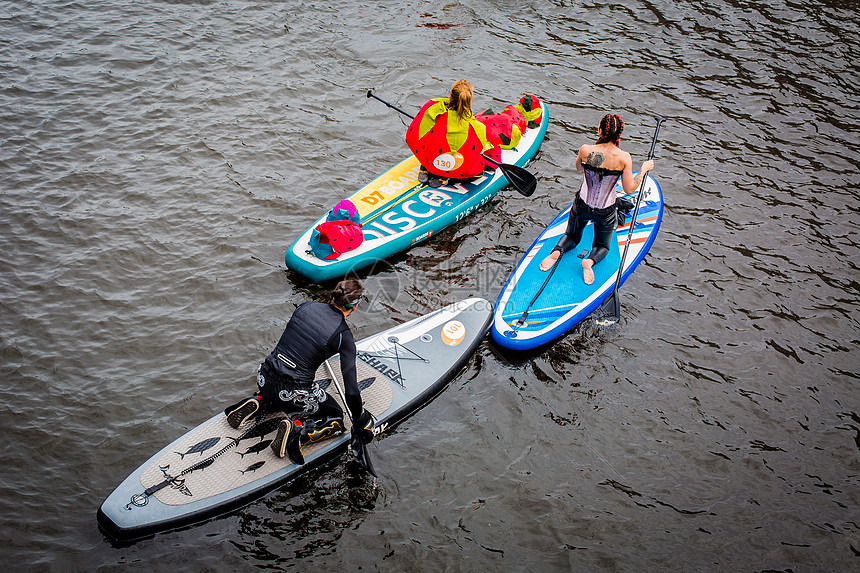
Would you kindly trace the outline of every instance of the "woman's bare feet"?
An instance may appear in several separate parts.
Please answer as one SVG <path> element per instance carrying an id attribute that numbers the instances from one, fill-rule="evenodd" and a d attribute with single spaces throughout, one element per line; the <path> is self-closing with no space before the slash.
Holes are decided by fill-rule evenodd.
<path id="1" fill-rule="evenodd" d="M 591 285 L 594 281 L 595 277 L 592 268 L 593 264 L 594 264 L 592 260 L 587 258 L 582 261 L 583 275 L 584 283 L 587 285 Z"/>
<path id="2" fill-rule="evenodd" d="M 541 271 L 547 271 L 553 266 L 560 255 L 559 251 L 554 250 L 540 263 L 539 267 Z"/>

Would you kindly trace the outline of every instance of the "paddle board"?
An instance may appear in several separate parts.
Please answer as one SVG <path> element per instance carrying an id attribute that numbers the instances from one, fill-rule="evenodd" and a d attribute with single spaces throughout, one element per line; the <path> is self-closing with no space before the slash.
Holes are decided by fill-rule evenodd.
<path id="1" fill-rule="evenodd" d="M 242 506 L 285 484 L 300 474 L 346 451 L 348 447 L 350 420 L 346 419 L 347 431 L 340 436 L 303 447 L 305 465 L 292 464 L 288 457 L 278 459 L 269 446 L 282 415 L 270 414 L 247 423 L 237 430 L 228 425 L 222 411 L 157 452 L 127 477 L 104 501 L 97 513 L 97 521 L 102 531 L 113 540 L 131 540 L 200 521 Z M 464 366 L 488 330 L 492 314 L 492 304 L 482 298 L 469 298 L 357 342 L 357 373 L 365 408 L 378 420 L 373 434 L 380 435 L 434 397 Z M 331 380 L 324 363 L 315 375 L 324 389 L 329 387 Z M 336 357 L 329 360 L 336 376 L 340 377 L 340 368 Z M 346 409 L 336 389 L 332 388 L 328 392 Z"/>
<path id="2" fill-rule="evenodd" d="M 491 332 L 492 340 L 502 347 L 513 350 L 527 350 L 549 343 L 567 332 L 601 305 L 614 289 L 623 249 L 628 237 L 633 213 L 629 211 L 625 223 L 615 230 L 610 246 L 610 251 L 602 261 L 593 267 L 595 279 L 592 285 L 585 285 L 583 278 L 580 254 L 590 252 L 593 238 L 593 224 L 587 225 L 579 244 L 564 255 L 538 298 L 529 306 L 547 279 L 549 271 L 540 271 L 539 265 L 555 246 L 567 227 L 571 205 L 558 214 L 534 242 L 512 272 L 496 302 Z M 647 175 L 644 191 L 629 247 L 625 259 L 621 280 L 622 285 L 646 255 L 654 241 L 662 219 L 663 207 L 662 192 L 656 180 Z M 616 186 L 617 196 L 624 197 L 620 181 Z M 625 197 L 635 203 L 635 193 Z M 527 309 L 528 313 L 523 324 L 519 322 Z"/>
<path id="3" fill-rule="evenodd" d="M 334 260 L 323 260 L 311 254 L 310 241 L 313 229 L 326 220 L 325 214 L 298 237 L 290 246 L 285 255 L 286 266 L 317 282 L 340 277 L 404 250 L 431 237 L 450 225 L 463 219 L 487 202 L 508 183 L 501 170 L 485 171 L 483 176 L 474 181 L 453 183 L 436 188 L 418 183 L 419 161 L 411 155 L 347 198 L 358 208 L 364 240 L 358 248 L 344 253 Z M 545 104 L 541 101 L 542 117 L 540 125 L 526 130 L 516 148 L 501 150 L 501 162 L 522 167 L 535 155 L 545 136 L 548 124 L 548 114 Z"/>

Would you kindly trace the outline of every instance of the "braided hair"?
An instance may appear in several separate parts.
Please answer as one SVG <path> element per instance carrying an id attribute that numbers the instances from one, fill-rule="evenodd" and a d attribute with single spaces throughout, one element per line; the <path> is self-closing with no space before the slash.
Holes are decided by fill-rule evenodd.
<path id="1" fill-rule="evenodd" d="M 338 283 L 331 293 L 332 303 L 340 309 L 349 310 L 355 307 L 360 300 L 363 294 L 363 287 L 361 282 L 356 279 L 347 279 Z"/>
<path id="2" fill-rule="evenodd" d="M 624 124 L 620 117 L 616 114 L 611 114 L 607 113 L 601 120 L 599 124 L 600 136 L 596 143 L 599 144 L 610 142 L 617 146 L 618 146 L 621 133 L 622 133 Z"/>
<path id="3" fill-rule="evenodd" d="M 471 108 L 472 97 L 474 86 L 463 78 L 453 84 L 450 91 L 449 96 L 448 108 L 456 112 L 461 120 L 468 120 L 473 116 Z"/>

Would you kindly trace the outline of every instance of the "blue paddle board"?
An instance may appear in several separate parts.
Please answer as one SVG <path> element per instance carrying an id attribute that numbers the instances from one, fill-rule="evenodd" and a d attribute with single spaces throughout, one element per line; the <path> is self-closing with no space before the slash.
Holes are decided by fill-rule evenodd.
<path id="1" fill-rule="evenodd" d="M 222 411 L 162 449 L 129 475 L 104 501 L 97 513 L 97 521 L 102 531 L 113 540 L 131 540 L 201 521 L 247 504 L 348 449 L 350 420 L 346 419 L 347 431 L 340 436 L 303 447 L 305 465 L 295 465 L 287 458 L 278 458 L 269 447 L 283 414 L 271 413 L 246 423 L 238 430 L 230 427 Z M 434 397 L 465 365 L 487 332 L 492 315 L 492 303 L 480 298 L 470 298 L 358 341 L 356 367 L 364 407 L 376 417 L 375 435 L 380 436 Z M 336 389 L 328 387 L 332 381 L 324 363 L 315 375 L 319 383 L 346 410 Z M 338 360 L 334 357 L 329 362 L 343 389 Z"/>
<path id="2" fill-rule="evenodd" d="M 357 249 L 343 253 L 335 260 L 324 260 L 312 254 L 310 241 L 313 230 L 327 219 L 325 214 L 300 235 L 288 248 L 285 257 L 287 267 L 317 282 L 341 277 L 409 248 L 468 216 L 489 200 L 509 183 L 501 170 L 487 171 L 477 180 L 448 184 L 435 188 L 418 183 L 419 161 L 411 155 L 347 198 L 358 208 L 363 234 L 363 242 Z M 516 148 L 501 150 L 501 162 L 522 167 L 535 155 L 545 136 L 549 119 L 545 104 L 541 101 L 542 117 L 540 125 L 526 130 Z"/>
<path id="3" fill-rule="evenodd" d="M 594 234 L 592 223 L 586 226 L 579 244 L 563 255 L 555 271 L 547 282 L 549 271 L 540 271 L 539 265 L 555 246 L 567 227 L 571 205 L 558 214 L 534 242 L 512 272 L 496 302 L 491 333 L 493 341 L 505 348 L 513 350 L 529 350 L 546 344 L 563 335 L 599 307 L 614 289 L 623 250 L 628 237 L 633 213 L 628 213 L 626 221 L 614 231 L 609 254 L 593 268 L 595 279 L 591 286 L 584 283 L 580 254 L 590 252 Z M 646 255 L 655 239 L 662 219 L 663 199 L 659 184 L 651 176 L 646 176 L 643 195 L 625 260 L 621 280 L 622 285 Z M 617 197 L 626 197 L 635 203 L 636 195 L 624 196 L 620 181 L 616 186 Z M 546 281 L 546 285 L 536 300 L 532 301 Z M 525 321 L 521 320 L 527 310 Z"/>

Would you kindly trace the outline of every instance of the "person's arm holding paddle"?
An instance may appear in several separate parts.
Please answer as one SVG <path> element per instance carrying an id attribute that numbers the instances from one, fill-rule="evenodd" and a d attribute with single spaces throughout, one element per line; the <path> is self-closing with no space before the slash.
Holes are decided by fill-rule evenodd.
<path id="1" fill-rule="evenodd" d="M 623 171 L 621 177 L 622 187 L 625 194 L 632 194 L 640 185 L 646 173 L 654 168 L 654 161 L 650 159 L 644 161 L 637 175 L 633 177 L 632 170 L 632 158 L 629 153 L 620 150 L 622 155 L 620 155 L 624 164 Z M 588 144 L 581 146 L 575 162 L 576 170 L 581 173 L 585 171 L 584 163 L 592 146 Z"/>
<path id="2" fill-rule="evenodd" d="M 360 439 L 362 444 L 368 444 L 373 439 L 373 420 L 371 415 L 363 406 L 360 390 L 357 382 L 356 367 L 356 347 L 351 331 L 345 331 L 339 348 L 341 370 L 341 374 L 344 385 L 344 398 L 345 404 L 349 411 L 351 420 L 353 420 L 352 433 L 354 439 Z M 345 313 L 345 317 L 352 313 L 355 309 L 354 305 Z"/>
<path id="3" fill-rule="evenodd" d="M 654 168 L 654 161 L 650 159 L 644 161 L 638 173 L 634 177 L 632 173 L 632 159 L 629 153 L 625 152 L 626 156 L 624 170 L 621 177 L 622 187 L 625 194 L 628 195 L 633 193 L 638 189 L 646 174 Z"/>

